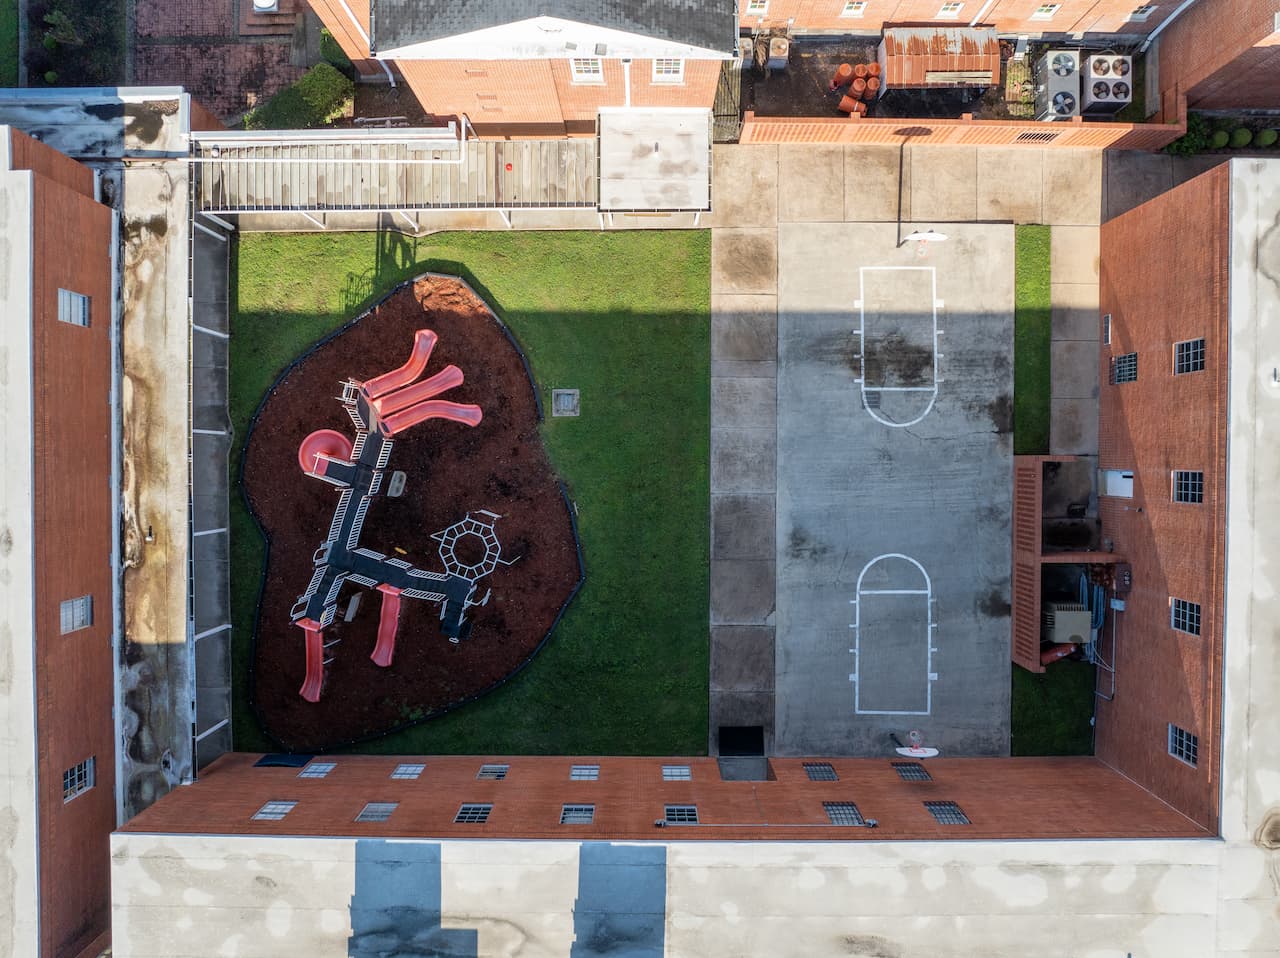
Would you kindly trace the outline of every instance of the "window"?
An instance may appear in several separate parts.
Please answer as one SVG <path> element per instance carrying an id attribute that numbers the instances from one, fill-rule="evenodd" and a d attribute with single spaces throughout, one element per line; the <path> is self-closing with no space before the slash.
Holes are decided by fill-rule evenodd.
<path id="1" fill-rule="evenodd" d="M 956 803 L 948 801 L 932 801 L 923 803 L 937 823 L 947 825 L 965 825 L 971 823 L 963 811 Z"/>
<path id="2" fill-rule="evenodd" d="M 1138 354 L 1134 352 L 1114 357 L 1111 363 L 1111 384 L 1117 384 L 1137 381 L 1138 375 Z"/>
<path id="3" fill-rule="evenodd" d="M 487 764 L 482 765 L 477 775 L 477 779 L 486 780 L 504 780 L 509 770 L 509 766 L 505 764 Z"/>
<path id="4" fill-rule="evenodd" d="M 664 765 L 662 768 L 662 776 L 664 781 L 691 781 L 691 770 L 689 766 L 685 765 Z"/>
<path id="5" fill-rule="evenodd" d="M 838 777 L 833 766 L 829 763 L 816 763 L 806 762 L 802 764 L 810 781 L 837 781 Z"/>
<path id="6" fill-rule="evenodd" d="M 1158 5 L 1151 5 L 1146 4 L 1136 7 L 1131 13 L 1129 19 L 1132 21 L 1145 22 L 1150 16 L 1158 7 Z"/>
<path id="7" fill-rule="evenodd" d="M 462 804 L 454 819 L 454 823 L 482 824 L 486 822 L 492 809 L 492 804 Z"/>
<path id="8" fill-rule="evenodd" d="M 1170 755 L 1194 767 L 1198 760 L 1198 737 L 1171 723 L 1168 726 L 1168 751 Z"/>
<path id="9" fill-rule="evenodd" d="M 356 822 L 384 822 L 388 820 L 392 813 L 397 807 L 399 803 L 371 802 L 365 805 L 355 819 Z"/>
<path id="10" fill-rule="evenodd" d="M 604 83 L 602 58 L 571 58 L 570 63 L 573 82 L 584 83 Z"/>
<path id="11" fill-rule="evenodd" d="M 1103 345 L 1111 345 L 1112 314 L 1108 313 L 1103 316 L 1102 333 Z"/>
<path id="12" fill-rule="evenodd" d="M 665 823 L 670 824 L 698 824 L 698 815 L 696 805 L 665 805 Z"/>
<path id="13" fill-rule="evenodd" d="M 397 780 L 414 780 L 418 779 L 425 769 L 425 764 L 398 764 L 391 774 L 391 778 Z"/>
<path id="14" fill-rule="evenodd" d="M 320 779 L 325 778 L 336 766 L 336 762 L 320 762 L 312 761 L 305 766 L 298 774 L 299 778 Z"/>
<path id="15" fill-rule="evenodd" d="M 596 781 L 599 777 L 600 765 L 572 765 L 570 773 L 570 780 L 575 781 Z"/>
<path id="16" fill-rule="evenodd" d="M 1201 635 L 1201 605 L 1174 597 L 1171 601 L 1171 626 L 1175 630 L 1194 635 Z"/>
<path id="17" fill-rule="evenodd" d="M 567 805 L 562 805 L 562 811 L 560 821 L 560 825 L 575 824 L 592 824 L 594 816 L 594 805 Z"/>
<path id="18" fill-rule="evenodd" d="M 91 626 L 93 618 L 92 611 L 92 595 L 87 595 L 76 598 L 62 601 L 60 605 L 60 631 L 63 635 Z"/>
<path id="19" fill-rule="evenodd" d="M 1198 371 L 1203 371 L 1205 367 L 1205 340 L 1202 338 L 1194 340 L 1179 342 L 1175 344 L 1175 365 L 1174 372 L 1178 375 Z"/>
<path id="20" fill-rule="evenodd" d="M 265 803 L 253 816 L 253 820 L 280 821 L 297 805 L 297 801 L 283 801 L 273 800 Z"/>
<path id="21" fill-rule="evenodd" d="M 652 81 L 656 83 L 679 84 L 683 82 L 683 67 L 684 63 L 683 59 L 663 58 L 653 59 Z"/>
<path id="22" fill-rule="evenodd" d="M 849 0 L 844 6 L 841 12 L 841 16 L 848 17 L 863 17 L 867 4 L 866 0 Z"/>
<path id="23" fill-rule="evenodd" d="M 932 781 L 931 776 L 921 763 L 907 762 L 893 762 L 893 767 L 902 781 Z"/>
<path id="24" fill-rule="evenodd" d="M 88 296 L 60 288 L 58 292 L 58 319 L 66 323 L 83 327 L 88 327 L 90 323 L 90 300 Z"/>
<path id="25" fill-rule="evenodd" d="M 95 758 L 91 757 L 64 771 L 63 780 L 63 799 L 65 804 L 95 786 Z"/>
<path id="26" fill-rule="evenodd" d="M 1033 13 L 1030 19 L 1040 21 L 1051 20 L 1060 8 L 1061 4 L 1055 3 L 1039 5 Z"/>
<path id="27" fill-rule="evenodd" d="M 1204 473 L 1200 471 L 1185 471 L 1179 470 L 1173 472 L 1173 501 L 1181 503 L 1204 503 Z"/>
<path id="28" fill-rule="evenodd" d="M 748 0 L 746 13 L 752 15 L 763 15 L 767 13 L 768 7 L 768 0 Z"/>
<path id="29" fill-rule="evenodd" d="M 860 826 L 866 824 L 855 804 L 850 802 L 824 802 L 823 806 L 831 824 L 846 826 Z"/>
<path id="30" fill-rule="evenodd" d="M 957 18 L 964 5 L 962 2 L 944 2 L 941 7 L 938 14 L 938 18 L 946 18 L 953 19 Z"/>

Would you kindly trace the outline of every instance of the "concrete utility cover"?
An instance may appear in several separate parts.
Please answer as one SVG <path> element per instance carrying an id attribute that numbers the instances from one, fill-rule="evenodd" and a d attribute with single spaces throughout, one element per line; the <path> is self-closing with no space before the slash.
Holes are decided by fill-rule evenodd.
<path id="1" fill-rule="evenodd" d="M 599 209 L 603 211 L 701 211 L 710 209 L 710 154 L 712 122 L 709 110 L 688 108 L 653 109 L 601 109 L 599 116 L 598 148 L 600 177 Z"/>
<path id="2" fill-rule="evenodd" d="M 406 472 L 397 470 L 392 473 L 389 483 L 387 493 L 388 497 L 393 498 L 397 498 L 401 496 L 404 490 L 406 483 Z"/>
<path id="3" fill-rule="evenodd" d="M 552 395 L 552 417 L 577 417 L 580 413 L 580 406 L 579 389 L 554 389 Z"/>

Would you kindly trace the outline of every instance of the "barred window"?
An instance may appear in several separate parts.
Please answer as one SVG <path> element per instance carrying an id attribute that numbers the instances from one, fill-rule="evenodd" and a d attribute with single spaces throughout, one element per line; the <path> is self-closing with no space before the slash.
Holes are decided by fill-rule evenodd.
<path id="1" fill-rule="evenodd" d="M 280 821 L 297 805 L 297 801 L 286 801 L 274 800 L 267 802 L 252 816 L 254 820 Z"/>
<path id="2" fill-rule="evenodd" d="M 846 826 L 860 826 L 865 824 L 864 820 L 856 805 L 851 802 L 824 802 L 823 806 L 831 824 Z"/>
<path id="3" fill-rule="evenodd" d="M 570 772 L 570 780 L 575 781 L 595 781 L 599 779 L 600 765 L 572 765 Z"/>
<path id="4" fill-rule="evenodd" d="M 1117 384 L 1138 381 L 1138 354 L 1134 352 L 1114 357 L 1111 363 L 1111 384 Z"/>
<path id="5" fill-rule="evenodd" d="M 1168 751 L 1170 755 L 1194 767 L 1198 761 L 1198 736 L 1191 733 L 1169 722 L 1168 729 Z"/>
<path id="6" fill-rule="evenodd" d="M 662 768 L 662 776 L 664 781 L 691 781 L 691 770 L 689 766 L 685 765 L 664 765 Z"/>
<path id="7" fill-rule="evenodd" d="M 1201 635 L 1201 608 L 1200 604 L 1177 598 L 1171 598 L 1171 626 L 1175 630 L 1194 635 Z"/>
<path id="8" fill-rule="evenodd" d="M 575 824 L 592 824 L 594 817 L 594 805 L 571 805 L 567 804 L 562 806 L 562 811 L 560 821 L 560 825 Z"/>
<path id="9" fill-rule="evenodd" d="M 415 780 L 419 778 L 425 769 L 425 765 L 418 763 L 410 763 L 406 764 L 398 764 L 391 774 L 391 778 L 397 780 Z"/>
<path id="10" fill-rule="evenodd" d="M 325 778 L 336 766 L 336 762 L 323 762 L 311 761 L 298 774 L 299 778 L 318 779 Z"/>
<path id="11" fill-rule="evenodd" d="M 67 634 L 91 626 L 93 621 L 92 596 L 86 595 L 77 598 L 61 601 L 60 606 L 60 634 Z"/>
<path id="12" fill-rule="evenodd" d="M 1205 370 L 1205 339 L 1200 338 L 1192 340 L 1175 343 L 1175 362 L 1174 373 L 1178 375 Z"/>
<path id="13" fill-rule="evenodd" d="M 82 294 L 59 288 L 58 293 L 58 320 L 70 324 L 87 328 L 90 324 L 90 298 Z"/>
<path id="14" fill-rule="evenodd" d="M 480 824 L 486 822 L 492 809 L 492 804 L 479 804 L 469 803 L 461 805 L 455 817 L 454 823 L 463 823 Z"/>
<path id="15" fill-rule="evenodd" d="M 812 781 L 838 781 L 838 776 L 834 768 L 830 763 L 823 762 L 819 763 L 805 762 L 803 766 L 809 780 Z"/>
<path id="16" fill-rule="evenodd" d="M 1103 315 L 1102 330 L 1102 335 L 1103 345 L 1111 345 L 1112 337 L 1112 314 L 1108 313 Z"/>
<path id="17" fill-rule="evenodd" d="M 904 781 L 932 781 L 931 776 L 921 763 L 909 762 L 894 762 L 892 764 L 900 779 Z"/>
<path id="18" fill-rule="evenodd" d="M 966 825 L 971 823 L 961 808 L 955 802 L 947 801 L 931 801 L 923 803 L 937 823 L 947 825 Z"/>
<path id="19" fill-rule="evenodd" d="M 63 802 L 68 802 L 94 787 L 95 783 L 95 771 L 96 757 L 91 757 L 64 771 L 63 780 Z"/>
<path id="20" fill-rule="evenodd" d="M 355 822 L 384 822 L 388 820 L 394 810 L 398 807 L 398 803 L 378 802 L 369 802 L 365 806 L 355 818 Z"/>
<path id="21" fill-rule="evenodd" d="M 665 823 L 670 824 L 698 824 L 698 814 L 696 805 L 665 805 Z"/>
<path id="22" fill-rule="evenodd" d="M 509 765 L 503 764 L 486 764 L 482 765 L 477 775 L 477 779 L 500 780 L 504 780 L 509 770 Z"/>
<path id="23" fill-rule="evenodd" d="M 1204 503 L 1204 473 L 1200 471 L 1188 471 L 1178 470 L 1173 473 L 1174 481 L 1173 498 L 1175 502 L 1186 503 Z"/>

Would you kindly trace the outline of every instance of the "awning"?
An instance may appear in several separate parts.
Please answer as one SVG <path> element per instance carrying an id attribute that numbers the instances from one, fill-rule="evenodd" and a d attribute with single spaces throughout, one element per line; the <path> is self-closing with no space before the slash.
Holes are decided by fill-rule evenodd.
<path id="1" fill-rule="evenodd" d="M 987 86 L 998 82 L 1000 71 L 1000 46 L 994 27 L 974 27 L 899 26 L 885 28 L 879 50 L 883 88 L 939 88 L 965 86 Z"/>

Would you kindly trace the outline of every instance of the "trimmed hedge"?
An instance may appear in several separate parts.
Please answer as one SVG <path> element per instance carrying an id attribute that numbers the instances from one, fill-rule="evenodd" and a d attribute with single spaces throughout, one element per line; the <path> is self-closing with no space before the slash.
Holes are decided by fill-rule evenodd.
<path id="1" fill-rule="evenodd" d="M 313 67 L 297 81 L 245 116 L 244 123 L 246 129 L 300 129 L 324 126 L 343 114 L 348 104 L 354 98 L 354 83 L 328 63 L 320 63 Z"/>
<path id="2" fill-rule="evenodd" d="M 1275 145 L 1280 136 L 1276 129 L 1267 128 L 1258 132 L 1254 138 L 1254 145 L 1260 147 L 1267 148 Z"/>
<path id="3" fill-rule="evenodd" d="M 1229 144 L 1232 148 L 1243 148 L 1248 146 L 1252 143 L 1253 137 L 1252 131 L 1244 127 L 1238 127 L 1230 133 Z"/>

